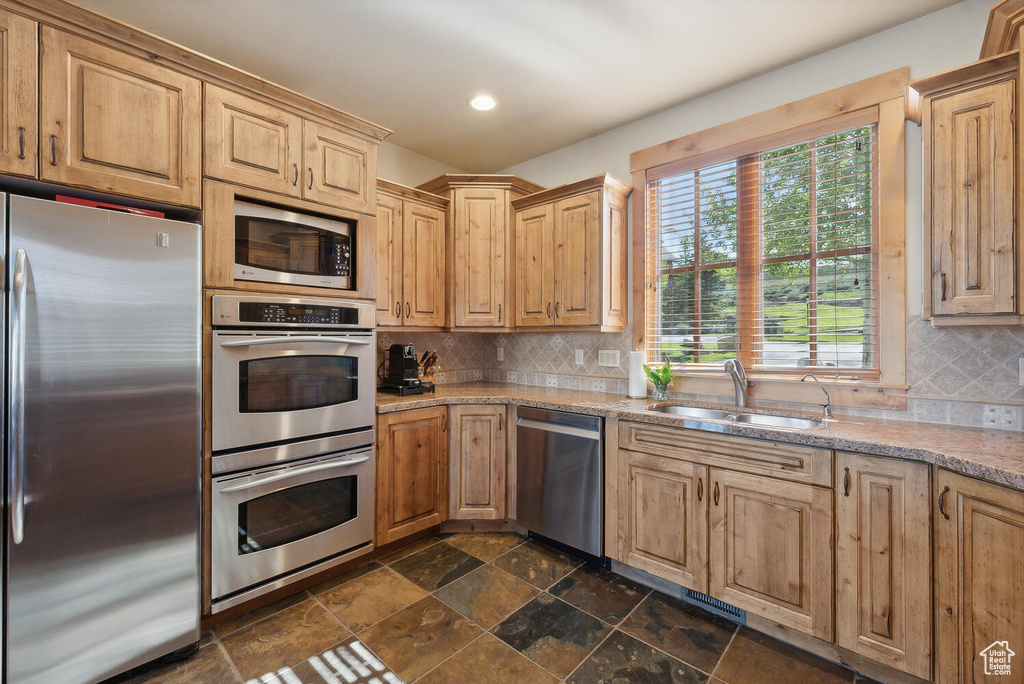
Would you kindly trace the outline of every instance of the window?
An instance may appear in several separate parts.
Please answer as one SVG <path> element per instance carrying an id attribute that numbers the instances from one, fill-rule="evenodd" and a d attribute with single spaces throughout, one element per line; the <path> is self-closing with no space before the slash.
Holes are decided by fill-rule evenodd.
<path id="1" fill-rule="evenodd" d="M 657 289 L 647 324 L 649 357 L 697 367 L 722 364 L 728 358 L 739 357 L 747 368 L 791 372 L 793 368 L 826 367 L 838 372 L 878 373 L 873 249 L 874 235 L 875 124 L 869 124 L 809 137 L 724 162 L 676 172 L 647 183 L 648 227 L 654 249 Z"/>
<path id="2" fill-rule="evenodd" d="M 739 358 L 756 384 L 751 394 L 762 398 L 817 402 L 820 391 L 798 383 L 804 373 L 813 372 L 828 385 L 836 404 L 882 408 L 905 408 L 906 293 L 905 288 L 905 136 L 907 68 L 903 68 L 636 152 L 630 157 L 634 177 L 633 228 L 644 240 L 634 239 L 634 274 L 643 274 L 644 286 L 634 289 L 633 339 L 644 347 L 649 363 L 670 358 L 687 392 L 726 395 L 732 388 L 721 367 L 726 359 Z"/>

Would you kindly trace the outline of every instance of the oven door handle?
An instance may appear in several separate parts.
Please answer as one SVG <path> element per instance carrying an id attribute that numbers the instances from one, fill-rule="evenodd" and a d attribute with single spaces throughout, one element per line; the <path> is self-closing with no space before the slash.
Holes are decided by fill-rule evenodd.
<path id="1" fill-rule="evenodd" d="M 349 337 L 319 336 L 310 336 L 289 336 L 273 337 L 251 338 L 240 340 L 221 342 L 221 347 L 241 347 L 295 343 L 322 343 L 341 344 L 370 345 L 371 341 Z"/>
<path id="2" fill-rule="evenodd" d="M 294 478 L 311 473 L 332 469 L 348 467 L 360 464 L 369 460 L 369 455 L 344 461 L 318 464 L 279 473 L 262 478 L 220 489 L 219 493 L 223 494 L 247 490 L 271 483 Z"/>

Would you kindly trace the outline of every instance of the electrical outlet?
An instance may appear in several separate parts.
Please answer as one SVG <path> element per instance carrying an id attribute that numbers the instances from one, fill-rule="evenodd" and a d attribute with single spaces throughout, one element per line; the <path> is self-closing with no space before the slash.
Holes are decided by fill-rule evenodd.
<path id="1" fill-rule="evenodd" d="M 598 365 L 604 367 L 619 367 L 619 360 L 620 352 L 617 350 L 599 350 L 598 355 Z"/>
<path id="2" fill-rule="evenodd" d="M 496 361 L 501 362 L 504 360 L 504 347 L 496 347 Z"/>
<path id="3" fill-rule="evenodd" d="M 1017 429 L 1019 422 L 1019 411 L 1018 407 L 1012 406 L 1000 406 L 999 423 L 998 427 L 1009 429 Z"/>
<path id="4" fill-rule="evenodd" d="M 545 385 L 548 387 L 558 387 L 558 376 L 554 374 L 547 374 L 545 378 Z"/>
<path id="5" fill-rule="evenodd" d="M 584 349 L 574 349 L 574 359 L 576 365 L 584 365 Z M 1024 362 L 1024 359 L 1021 360 Z"/>
<path id="6" fill-rule="evenodd" d="M 1000 418 L 999 415 L 999 406 L 993 405 L 984 405 L 983 410 L 982 425 L 985 427 L 998 427 Z"/>
<path id="7" fill-rule="evenodd" d="M 483 370 L 478 369 L 473 371 L 473 379 L 476 380 L 482 380 L 483 378 Z"/>
<path id="8" fill-rule="evenodd" d="M 606 390 L 606 384 L 604 378 L 592 378 L 590 387 L 591 391 L 600 391 L 602 392 Z"/>

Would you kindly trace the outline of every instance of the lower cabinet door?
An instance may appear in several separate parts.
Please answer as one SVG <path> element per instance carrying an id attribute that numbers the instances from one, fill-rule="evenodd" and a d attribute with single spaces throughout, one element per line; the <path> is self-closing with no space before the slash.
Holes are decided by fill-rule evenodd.
<path id="1" fill-rule="evenodd" d="M 937 544 L 936 561 L 937 589 L 936 681 L 944 684 L 993 682 L 1024 683 L 1024 493 L 940 470 L 937 479 L 937 510 L 934 514 Z"/>
<path id="2" fill-rule="evenodd" d="M 839 452 L 837 459 L 836 513 L 837 517 L 837 548 L 836 641 L 837 645 L 924 679 L 930 679 L 932 656 L 932 614 L 930 490 L 930 467 L 923 463 Z"/>
<path id="3" fill-rule="evenodd" d="M 710 469 L 710 594 L 749 612 L 831 643 L 834 635 L 833 604 L 832 491 L 821 487 L 769 479 L 741 473 Z"/>
<path id="4" fill-rule="evenodd" d="M 506 428 L 506 407 L 502 405 L 466 405 L 450 407 L 450 414 L 452 426 L 450 440 L 450 519 L 479 519 L 500 520 L 505 518 Z"/>
<path id="5" fill-rule="evenodd" d="M 385 414 L 378 419 L 378 439 L 376 496 L 376 545 L 383 545 L 439 524 L 447 519 L 447 407 L 438 407 Z"/>
<path id="6" fill-rule="evenodd" d="M 619 555 L 626 564 L 705 594 L 708 586 L 707 563 L 707 527 L 708 469 L 703 466 L 670 458 L 648 455 L 624 450 L 619 452 L 618 488 L 620 499 Z"/>

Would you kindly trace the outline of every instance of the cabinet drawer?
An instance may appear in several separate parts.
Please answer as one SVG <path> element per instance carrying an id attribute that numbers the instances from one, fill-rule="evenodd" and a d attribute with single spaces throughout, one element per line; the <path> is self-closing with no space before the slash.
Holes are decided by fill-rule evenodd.
<path id="1" fill-rule="evenodd" d="M 619 447 L 643 453 L 654 454 L 778 478 L 830 487 L 833 481 L 833 453 L 828 450 L 719 434 L 697 430 L 622 421 L 619 430 Z"/>

